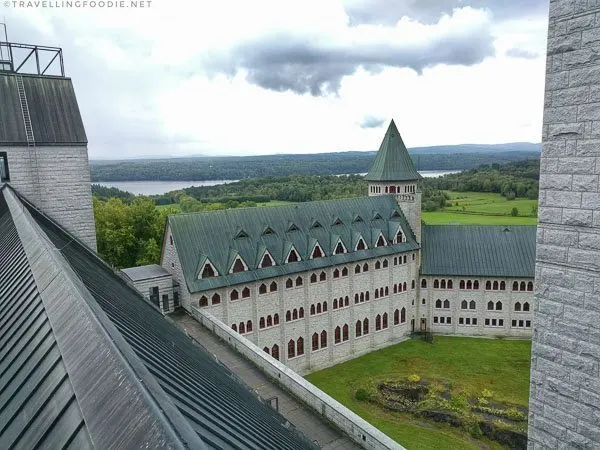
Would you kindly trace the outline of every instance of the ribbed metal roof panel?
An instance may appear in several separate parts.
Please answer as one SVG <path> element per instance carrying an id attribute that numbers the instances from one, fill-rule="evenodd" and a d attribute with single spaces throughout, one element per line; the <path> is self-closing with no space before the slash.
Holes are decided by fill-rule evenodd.
<path id="1" fill-rule="evenodd" d="M 537 227 L 533 226 L 509 226 L 428 225 L 423 227 L 422 249 L 423 259 L 421 271 L 422 275 L 475 276 L 506 277 L 522 277 L 533 278 L 535 270 L 536 234 Z"/>

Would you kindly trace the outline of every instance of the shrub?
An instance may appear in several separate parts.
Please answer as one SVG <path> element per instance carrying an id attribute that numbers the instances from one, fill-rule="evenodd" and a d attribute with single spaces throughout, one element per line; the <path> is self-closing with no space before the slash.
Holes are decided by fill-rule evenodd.
<path id="1" fill-rule="evenodd" d="M 368 390 L 367 390 L 363 388 L 360 388 L 356 390 L 355 394 L 355 398 L 360 401 L 370 401 L 371 399 L 371 395 Z"/>
<path id="2" fill-rule="evenodd" d="M 486 398 L 491 398 L 493 396 L 493 392 L 487 389 L 483 389 L 481 393 L 481 397 Z"/>
<path id="3" fill-rule="evenodd" d="M 407 378 L 409 382 L 413 383 L 417 383 L 421 380 L 419 375 L 414 374 L 413 375 L 409 375 Z"/>
<path id="4" fill-rule="evenodd" d="M 457 411 L 462 411 L 468 408 L 468 402 L 465 396 L 461 394 L 454 396 L 450 399 L 450 406 L 452 410 Z"/>
<path id="5" fill-rule="evenodd" d="M 476 439 L 479 439 L 484 436 L 479 425 L 479 423 L 475 422 L 471 424 L 470 424 L 468 428 L 468 431 L 471 436 Z"/>

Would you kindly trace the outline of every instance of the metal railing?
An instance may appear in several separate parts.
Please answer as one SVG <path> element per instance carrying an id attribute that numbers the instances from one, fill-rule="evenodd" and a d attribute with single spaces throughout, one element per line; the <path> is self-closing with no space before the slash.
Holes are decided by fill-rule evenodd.
<path id="1" fill-rule="evenodd" d="M 64 77 L 65 75 L 62 49 L 60 48 L 0 41 L 0 72 L 5 72 L 21 74 L 29 74 L 43 76 L 57 76 Z M 33 62 L 35 64 L 26 64 Z"/>

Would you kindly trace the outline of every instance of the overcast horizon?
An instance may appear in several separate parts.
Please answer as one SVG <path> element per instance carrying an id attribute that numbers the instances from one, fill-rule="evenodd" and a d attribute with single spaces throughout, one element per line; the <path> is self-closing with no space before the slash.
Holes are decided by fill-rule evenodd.
<path id="1" fill-rule="evenodd" d="M 67 77 L 72 77 L 88 136 L 90 160 L 162 157 L 292 154 L 377 150 L 390 120 L 394 119 L 408 147 L 468 144 L 491 144 L 541 141 L 548 1 L 534 0 L 396 0 L 333 0 L 328 2 L 259 0 L 252 3 L 230 0 L 211 3 L 176 0 L 154 0 L 148 8 L 1 8 L 8 25 L 9 41 L 63 47 Z"/>

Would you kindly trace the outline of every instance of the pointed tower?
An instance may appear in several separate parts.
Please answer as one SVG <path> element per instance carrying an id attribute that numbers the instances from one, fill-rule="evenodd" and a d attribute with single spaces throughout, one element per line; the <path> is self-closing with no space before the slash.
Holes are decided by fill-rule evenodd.
<path id="1" fill-rule="evenodd" d="M 394 195 L 409 223 L 419 243 L 421 242 L 421 192 L 419 182 L 422 178 L 415 168 L 405 145 L 395 124 L 392 119 L 374 162 L 365 178 L 369 183 L 369 196 L 384 195 Z"/>

